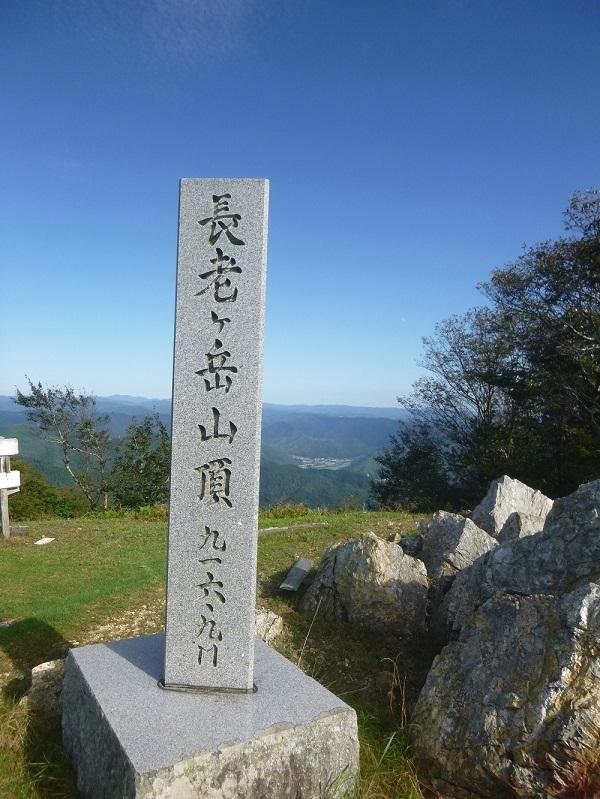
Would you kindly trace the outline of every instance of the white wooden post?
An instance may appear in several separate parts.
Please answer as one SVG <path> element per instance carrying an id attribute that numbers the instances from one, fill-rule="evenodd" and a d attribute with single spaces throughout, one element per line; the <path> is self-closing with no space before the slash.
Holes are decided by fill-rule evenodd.
<path id="1" fill-rule="evenodd" d="M 19 490 L 20 484 L 20 472 L 17 470 L 11 470 L 10 460 L 10 456 L 18 454 L 18 442 L 16 438 L 6 438 L 0 437 L 0 517 L 2 534 L 4 538 L 10 538 L 10 527 L 8 501 L 8 495 L 14 493 Z"/>

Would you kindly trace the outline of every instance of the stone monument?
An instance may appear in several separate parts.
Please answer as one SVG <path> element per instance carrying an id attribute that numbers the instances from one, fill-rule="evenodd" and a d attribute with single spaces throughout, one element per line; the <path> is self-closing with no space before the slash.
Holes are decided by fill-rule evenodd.
<path id="1" fill-rule="evenodd" d="M 148 799 L 264 799 L 320 799 L 335 789 L 337 797 L 352 789 L 359 765 L 355 711 L 254 636 L 261 385 L 268 189 L 266 180 L 181 180 L 180 198 L 173 394 L 171 485 L 169 531 L 166 638 L 163 634 L 72 649 L 67 660 L 63 696 L 63 742 L 75 765 L 79 790 L 85 799 L 141 798 Z"/>
<path id="2" fill-rule="evenodd" d="M 0 437 L 0 517 L 2 534 L 4 538 L 10 538 L 10 523 L 9 516 L 8 497 L 12 494 L 20 491 L 20 471 L 11 469 L 10 457 L 18 454 L 18 440 L 15 438 L 8 438 Z"/>
<path id="3" fill-rule="evenodd" d="M 253 625 L 255 600 L 262 354 L 264 309 L 268 184 L 264 181 L 181 181 L 173 395 L 171 487 L 170 501 L 165 686 L 206 687 L 243 691 L 253 689 Z"/>

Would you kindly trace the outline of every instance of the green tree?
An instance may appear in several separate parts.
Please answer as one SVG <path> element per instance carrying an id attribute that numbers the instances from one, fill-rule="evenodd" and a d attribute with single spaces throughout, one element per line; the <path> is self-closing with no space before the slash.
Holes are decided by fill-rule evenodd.
<path id="1" fill-rule="evenodd" d="M 391 436 L 390 448 L 374 459 L 380 464 L 378 478 L 372 482 L 372 495 L 378 505 L 386 509 L 395 509 L 399 507 L 406 510 L 432 512 L 440 508 L 453 509 L 457 501 L 456 491 L 449 481 L 443 457 L 443 447 L 440 440 L 433 437 L 431 428 L 428 424 L 418 423 L 411 426 L 406 425 L 395 435 Z"/>
<path id="2" fill-rule="evenodd" d="M 571 490 L 583 481 L 598 474 L 600 429 L 600 192 L 592 190 L 574 195 L 565 214 L 567 229 L 576 235 L 527 249 L 515 263 L 493 272 L 490 281 L 480 286 L 503 320 L 504 345 L 514 353 L 520 367 L 505 387 L 519 407 L 522 432 L 529 431 L 530 451 L 521 466 L 522 473 L 535 475 L 549 492 L 560 493 Z"/>
<path id="3" fill-rule="evenodd" d="M 133 419 L 118 447 L 112 470 L 113 495 L 116 502 L 126 507 L 137 507 L 166 502 L 168 498 L 168 487 L 170 467 L 170 437 L 158 414 L 147 416 L 140 422 Z"/>
<path id="4" fill-rule="evenodd" d="M 75 484 L 84 493 L 91 509 L 95 509 L 102 503 L 107 507 L 110 488 L 110 467 L 111 445 L 109 432 L 107 428 L 110 418 L 106 415 L 97 415 L 94 397 L 81 393 L 76 393 L 72 388 L 44 387 L 40 381 L 36 385 L 28 378 L 30 393 L 26 394 L 17 389 L 16 403 L 28 409 L 27 417 L 43 435 L 59 445 L 65 467 Z"/>
<path id="5" fill-rule="evenodd" d="M 574 195 L 566 215 L 566 228 L 573 235 L 525 249 L 517 262 L 493 271 L 490 281 L 480 286 L 490 304 L 439 323 L 432 337 L 424 339 L 425 355 L 421 363 L 428 371 L 399 402 L 411 412 L 412 422 L 405 423 L 380 462 L 384 468 L 379 480 L 373 483 L 372 492 L 380 501 L 406 503 L 424 511 L 432 498 L 446 495 L 457 506 L 470 506 L 481 498 L 490 480 L 506 472 L 553 496 L 568 493 L 584 481 L 600 475 L 600 193 L 592 190 Z M 427 486 L 426 476 L 434 468 L 434 486 Z"/>

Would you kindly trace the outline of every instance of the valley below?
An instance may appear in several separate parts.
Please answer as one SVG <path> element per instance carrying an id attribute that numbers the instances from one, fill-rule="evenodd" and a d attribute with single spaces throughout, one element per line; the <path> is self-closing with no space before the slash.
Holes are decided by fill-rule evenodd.
<path id="1" fill-rule="evenodd" d="M 401 409 L 330 405 L 308 406 L 296 405 L 290 406 L 264 403 L 262 417 L 260 507 L 283 503 L 302 503 L 310 507 L 334 508 L 349 503 L 368 506 L 370 479 L 376 476 L 378 468 L 375 456 L 389 445 L 389 436 L 396 432 L 403 413 Z M 19 438 L 20 457 L 44 474 L 53 485 L 70 486 L 71 482 L 62 461 L 58 445 L 41 436 L 28 422 L 25 409 L 15 404 L 11 397 L 0 396 L 0 436 Z M 170 401 L 117 395 L 96 398 L 97 413 L 108 414 L 111 435 L 116 445 L 133 419 L 140 421 L 149 414 L 157 414 L 168 429 L 170 425 Z"/>

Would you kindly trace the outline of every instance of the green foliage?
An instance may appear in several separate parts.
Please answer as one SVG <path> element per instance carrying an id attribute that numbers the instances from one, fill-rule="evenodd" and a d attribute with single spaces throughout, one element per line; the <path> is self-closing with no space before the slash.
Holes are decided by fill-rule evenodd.
<path id="1" fill-rule="evenodd" d="M 12 458 L 11 462 L 12 468 L 19 470 L 21 474 L 21 491 L 10 496 L 9 503 L 10 517 L 12 521 L 32 520 L 53 517 L 72 517 L 80 515 L 85 512 L 89 505 L 84 494 L 77 488 L 63 488 L 52 486 L 44 475 L 25 461 Z"/>
<path id="2" fill-rule="evenodd" d="M 96 508 L 103 499 L 106 504 L 109 487 L 110 436 L 106 427 L 110 418 L 96 413 L 94 397 L 77 392 L 70 388 L 44 387 L 40 381 L 36 385 L 28 378 L 30 393 L 25 395 L 18 388 L 15 403 L 28 409 L 27 418 L 48 439 L 54 442 L 60 449 L 64 466 L 72 479 L 85 495 L 92 509 Z"/>
<path id="3" fill-rule="evenodd" d="M 158 414 L 145 417 L 139 424 L 134 417 L 119 445 L 112 471 L 113 495 L 117 504 L 130 508 L 166 503 L 168 499 L 168 487 L 170 463 L 170 439 L 167 431 Z"/>
<path id="4" fill-rule="evenodd" d="M 263 509 L 262 508 L 260 513 L 261 519 L 270 519 L 293 518 L 301 517 L 305 516 L 311 512 L 311 509 L 307 507 L 304 503 L 300 502 L 298 503 L 282 503 L 273 505 Z"/>
<path id="5" fill-rule="evenodd" d="M 358 497 L 354 495 L 350 495 L 344 499 L 341 505 L 340 505 L 334 510 L 338 513 L 346 513 L 359 511 L 362 508 L 363 504 Z"/>
<path id="6" fill-rule="evenodd" d="M 434 336 L 424 339 L 425 353 L 422 364 L 430 373 L 414 383 L 411 394 L 398 400 L 412 415 L 412 424 L 401 424 L 401 431 L 379 461 L 383 470 L 372 486 L 373 495 L 384 505 L 399 504 L 421 510 L 447 506 L 471 506 L 483 496 L 491 479 L 506 473 L 552 496 L 568 494 L 581 483 L 599 476 L 600 472 L 600 192 L 590 191 L 573 196 L 567 215 L 567 228 L 577 235 L 527 248 L 517 262 L 492 272 L 491 280 L 480 287 L 491 304 L 437 324 Z"/>
<path id="7" fill-rule="evenodd" d="M 111 507 L 98 511 L 89 511 L 84 514 L 86 517 L 100 519 L 133 519 L 151 521 L 167 521 L 168 517 L 168 505 L 164 502 L 163 504 L 145 505 L 136 508 L 116 507 Z"/>
<path id="8" fill-rule="evenodd" d="M 7 437 L 13 437 L 18 439 L 20 457 L 47 477 L 51 484 L 56 486 L 73 487 L 73 481 L 65 468 L 60 447 L 53 441 L 48 440 L 34 427 L 25 423 L 21 424 L 0 425 L 0 435 Z"/>
<path id="9" fill-rule="evenodd" d="M 421 424 L 412 427 L 406 426 L 396 435 L 391 437 L 391 444 L 389 449 L 376 458 L 380 465 L 379 478 L 372 483 L 373 496 L 380 507 L 392 510 L 403 509 L 413 511 L 432 512 L 438 509 L 455 509 L 458 499 L 456 490 L 449 482 L 443 460 L 441 442 L 434 438 L 428 426 Z"/>

